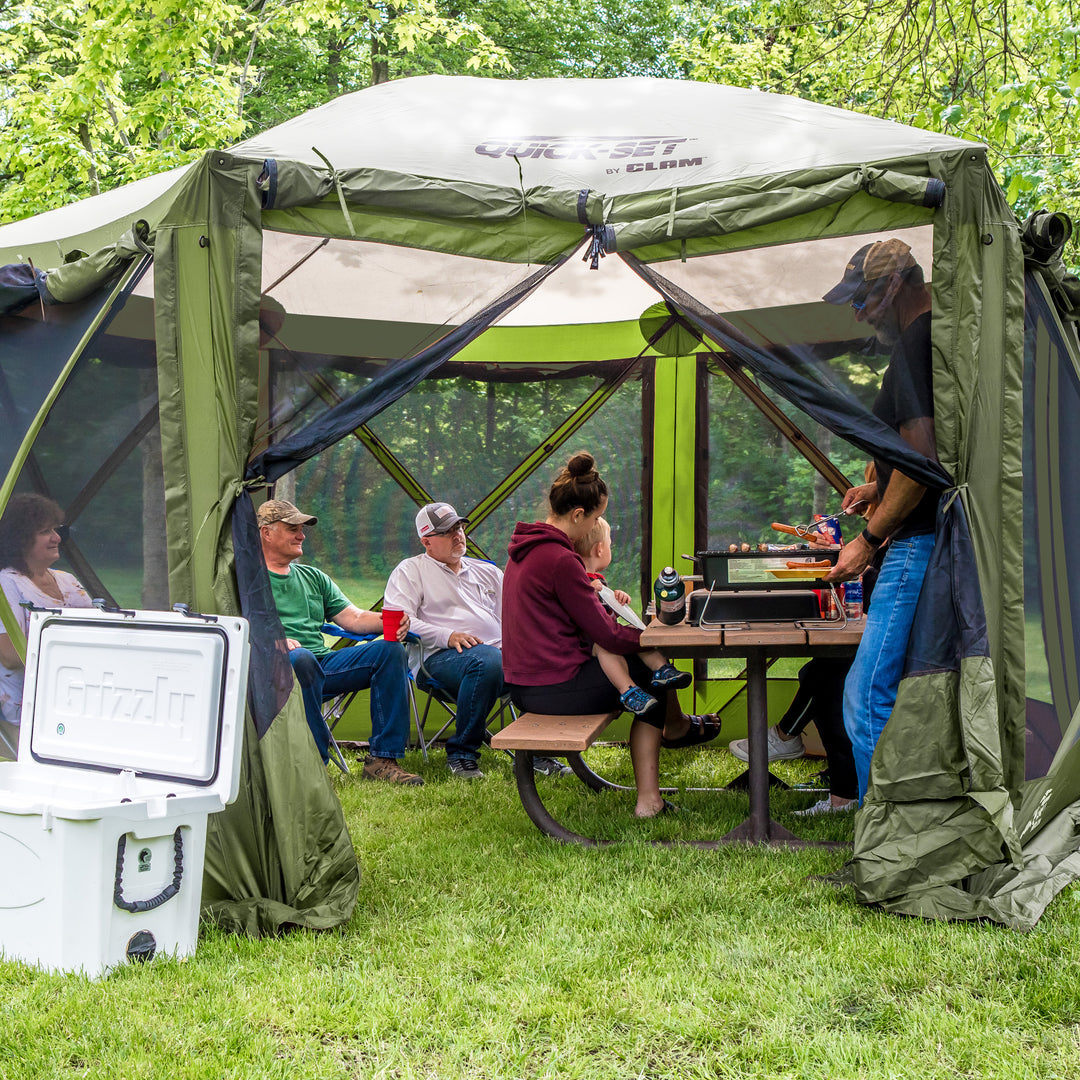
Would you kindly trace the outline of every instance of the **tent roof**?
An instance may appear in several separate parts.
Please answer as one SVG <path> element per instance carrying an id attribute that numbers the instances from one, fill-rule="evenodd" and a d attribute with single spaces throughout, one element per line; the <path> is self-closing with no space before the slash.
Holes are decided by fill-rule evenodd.
<path id="1" fill-rule="evenodd" d="M 0 227 L 0 265 L 31 259 L 42 268 L 52 267 L 63 261 L 62 256 L 74 248 L 90 252 L 113 243 L 138 219 L 147 220 L 153 227 L 172 200 L 171 191 L 191 166 L 187 165 L 147 177 L 104 193 Z"/>
<path id="2" fill-rule="evenodd" d="M 514 188 L 544 186 L 573 192 L 585 188 L 615 195 L 701 185 L 821 166 L 873 162 L 958 149 L 975 144 L 800 99 L 716 84 L 650 78 L 509 80 L 440 76 L 424 76 L 382 84 L 337 99 L 235 146 L 236 155 L 292 160 L 323 168 L 314 146 L 338 169 L 367 168 Z"/>
<path id="3" fill-rule="evenodd" d="M 648 78 L 528 80 L 520 81 L 428 75 L 382 84 L 340 98 L 234 146 L 236 156 L 294 161 L 323 169 L 313 145 L 339 170 L 364 168 L 514 189 L 544 187 L 575 193 L 585 188 L 611 196 L 694 186 L 828 165 L 861 164 L 950 151 L 977 144 L 790 97 L 713 84 Z M 117 239 L 138 217 L 156 223 L 186 169 L 181 167 L 86 200 L 0 228 L 0 264 L 31 258 L 44 268 L 58 264 L 60 250 L 93 250 Z"/>

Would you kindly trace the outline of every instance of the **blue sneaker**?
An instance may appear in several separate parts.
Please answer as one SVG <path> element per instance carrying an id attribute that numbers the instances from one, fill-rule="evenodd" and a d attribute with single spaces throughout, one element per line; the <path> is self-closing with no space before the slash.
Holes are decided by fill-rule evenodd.
<path id="1" fill-rule="evenodd" d="M 656 699 L 639 687 L 635 685 L 620 695 L 620 700 L 624 708 L 635 715 L 640 716 L 654 708 L 659 704 Z"/>
<path id="2" fill-rule="evenodd" d="M 652 674 L 651 687 L 658 690 L 681 689 L 688 687 L 693 681 L 692 673 L 677 669 L 672 663 L 666 663 Z"/>

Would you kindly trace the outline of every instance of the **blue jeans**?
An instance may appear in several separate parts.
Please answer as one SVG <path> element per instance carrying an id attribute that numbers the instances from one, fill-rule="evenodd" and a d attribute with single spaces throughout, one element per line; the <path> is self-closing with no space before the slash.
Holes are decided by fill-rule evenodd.
<path id="1" fill-rule="evenodd" d="M 504 689 L 500 649 L 481 643 L 459 653 L 452 648 L 440 650 L 425 658 L 424 667 L 439 687 L 456 696 L 457 705 L 455 735 L 447 741 L 447 760 L 458 758 L 479 760 L 479 748 L 483 741 L 486 719 Z M 420 670 L 416 684 L 422 689 L 428 689 L 431 683 Z"/>
<path id="2" fill-rule="evenodd" d="M 860 804 L 868 788 L 871 759 L 878 740 L 892 712 L 903 671 L 907 646 L 915 611 L 934 544 L 934 534 L 923 534 L 891 542 L 875 585 L 862 639 L 845 684 L 844 701 L 844 725 L 853 746 Z"/>
<path id="3" fill-rule="evenodd" d="M 398 643 L 377 639 L 369 642 L 335 650 L 320 658 L 304 648 L 290 650 L 289 659 L 301 688 L 307 721 L 324 763 L 329 761 L 329 731 L 322 717 L 322 701 L 342 693 L 371 688 L 370 701 L 371 729 L 370 752 L 373 757 L 398 758 L 404 753 L 409 729 L 409 717 L 406 686 L 407 670 L 405 649 Z"/>

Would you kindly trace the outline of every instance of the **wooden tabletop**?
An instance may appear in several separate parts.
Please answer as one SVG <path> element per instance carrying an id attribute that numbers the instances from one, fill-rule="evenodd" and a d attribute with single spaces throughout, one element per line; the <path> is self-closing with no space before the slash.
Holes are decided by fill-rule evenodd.
<path id="1" fill-rule="evenodd" d="M 675 656 L 737 655 L 751 648 L 761 648 L 773 655 L 800 655 L 854 652 L 862 636 L 865 619 L 849 620 L 846 625 L 801 627 L 792 622 L 771 622 L 749 623 L 745 629 L 703 629 L 684 622 L 673 626 L 663 624 L 653 619 L 642 633 L 640 643 L 643 648 L 656 648 Z"/>

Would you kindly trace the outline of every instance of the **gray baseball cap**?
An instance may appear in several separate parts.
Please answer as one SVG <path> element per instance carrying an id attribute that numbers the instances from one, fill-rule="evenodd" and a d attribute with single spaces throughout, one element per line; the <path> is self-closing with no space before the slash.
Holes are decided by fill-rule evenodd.
<path id="1" fill-rule="evenodd" d="M 453 506 L 444 502 L 428 503 L 420 509 L 415 518 L 415 523 L 418 537 L 422 538 L 434 534 L 447 532 L 457 524 L 462 523 L 468 524 L 468 518 L 458 514 Z"/>

